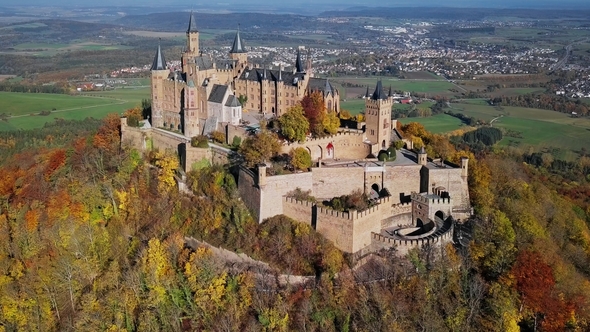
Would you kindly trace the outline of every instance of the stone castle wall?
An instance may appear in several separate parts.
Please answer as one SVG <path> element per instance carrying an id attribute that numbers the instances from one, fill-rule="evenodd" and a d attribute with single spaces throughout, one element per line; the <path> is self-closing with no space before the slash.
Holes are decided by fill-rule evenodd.
<path id="1" fill-rule="evenodd" d="M 370 148 L 364 141 L 364 133 L 355 131 L 349 132 L 341 132 L 335 135 L 327 137 L 309 139 L 302 143 L 297 142 L 281 146 L 281 153 L 288 153 L 293 149 L 300 147 L 308 149 L 314 162 L 320 159 L 338 159 L 342 158 L 347 159 L 356 159 L 360 156 L 365 157 L 371 153 Z M 328 154 L 327 147 L 330 143 L 334 146 L 333 154 Z"/>
<path id="2" fill-rule="evenodd" d="M 260 222 L 261 198 L 261 191 L 256 182 L 256 176 L 253 172 L 248 169 L 241 167 L 239 172 L 238 179 L 238 190 L 242 199 L 245 204 L 251 211 L 254 215 L 254 218 Z"/>
<path id="3" fill-rule="evenodd" d="M 319 199 L 330 199 L 337 196 L 347 195 L 356 190 L 360 190 L 364 193 L 364 168 L 360 167 L 325 167 L 321 168 L 312 168 L 311 172 L 313 181 L 313 186 L 312 191 L 314 196 Z"/>
<path id="4" fill-rule="evenodd" d="M 408 240 L 400 240 L 387 237 L 377 233 L 371 233 L 372 240 L 371 249 L 375 251 L 395 247 L 398 255 L 403 256 L 408 254 L 411 249 L 417 248 L 421 248 L 427 245 L 436 246 L 441 246 L 452 241 L 453 233 L 453 227 L 442 235 L 438 237 L 418 239 Z"/>
<path id="5" fill-rule="evenodd" d="M 420 173 L 421 165 L 410 165 L 404 166 L 386 167 L 385 179 L 383 181 L 383 186 L 389 190 L 394 204 L 401 203 L 401 196 L 409 196 L 412 192 L 419 191 L 420 185 Z"/>
<path id="6" fill-rule="evenodd" d="M 337 248 L 349 253 L 356 253 L 371 245 L 372 241 L 372 232 L 380 232 L 382 225 L 382 221 L 387 218 L 389 213 L 393 210 L 390 204 L 390 197 L 381 198 L 376 205 L 364 211 L 355 211 L 343 212 L 324 207 L 320 207 L 311 202 L 305 201 L 301 201 L 288 197 L 284 197 L 282 202 L 284 214 L 296 220 L 310 225 L 315 226 L 315 230 L 334 243 Z M 401 209 L 397 205 L 396 209 Z M 408 209 L 404 206 L 403 210 Z"/>
<path id="7" fill-rule="evenodd" d="M 452 199 L 452 207 L 456 209 L 468 209 L 470 205 L 468 185 L 467 177 L 461 177 L 461 168 L 443 168 L 439 169 L 428 169 L 428 192 L 432 193 L 434 188 L 441 186 L 446 188 Z"/>

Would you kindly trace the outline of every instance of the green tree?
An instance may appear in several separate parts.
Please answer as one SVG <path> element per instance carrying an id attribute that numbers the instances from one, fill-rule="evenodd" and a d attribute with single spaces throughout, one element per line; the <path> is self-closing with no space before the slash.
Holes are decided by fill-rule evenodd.
<path id="1" fill-rule="evenodd" d="M 294 149 L 290 152 L 291 159 L 291 163 L 295 169 L 302 170 L 307 170 L 312 164 L 311 156 L 308 151 L 304 148 L 303 147 L 299 147 Z"/>
<path id="2" fill-rule="evenodd" d="M 288 109 L 287 112 L 280 117 L 279 120 L 281 127 L 281 134 L 286 137 L 290 141 L 304 141 L 310 126 L 309 122 L 305 116 L 301 105 L 297 105 Z"/>
<path id="3" fill-rule="evenodd" d="M 239 151 L 243 156 L 247 165 L 251 167 L 257 164 L 268 161 L 268 160 L 279 152 L 280 146 L 277 135 L 269 130 L 263 130 L 256 135 L 247 138 L 242 144 L 239 149 Z"/>

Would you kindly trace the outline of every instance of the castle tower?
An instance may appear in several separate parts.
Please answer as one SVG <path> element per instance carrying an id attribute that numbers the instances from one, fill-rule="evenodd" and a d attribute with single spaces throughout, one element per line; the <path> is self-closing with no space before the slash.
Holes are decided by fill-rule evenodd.
<path id="1" fill-rule="evenodd" d="M 166 65 L 166 62 L 162 53 L 160 43 L 158 46 L 151 68 L 151 90 L 152 114 L 151 123 L 153 127 L 164 127 L 163 120 L 164 85 L 163 82 L 168 78 L 169 72 Z"/>
<path id="2" fill-rule="evenodd" d="M 281 116 L 284 112 L 284 105 L 286 105 L 286 102 L 284 100 L 284 96 L 286 96 L 286 93 L 284 93 L 284 84 L 282 76 L 282 65 L 279 65 L 278 77 L 276 78 L 275 83 L 275 114 L 277 117 Z"/>
<path id="3" fill-rule="evenodd" d="M 200 134 L 199 122 L 198 105 L 199 105 L 197 96 L 199 95 L 196 87 L 193 80 L 189 80 L 185 89 L 184 90 L 184 100 L 185 102 L 183 106 L 183 134 L 188 137 L 192 137 L 196 136 Z"/>
<path id="4" fill-rule="evenodd" d="M 419 152 L 418 155 L 418 164 L 421 165 L 425 166 L 427 163 L 427 154 L 424 148 L 425 147 L 422 147 Z"/>
<path id="5" fill-rule="evenodd" d="M 186 53 L 192 56 L 196 56 L 200 54 L 199 43 L 199 31 L 197 30 L 196 23 L 193 12 L 191 10 L 191 16 L 190 16 L 188 28 L 186 33 L 187 37 L 187 46 Z"/>
<path id="6" fill-rule="evenodd" d="M 462 168 L 461 175 L 463 177 L 467 177 L 468 175 L 468 163 L 469 159 L 466 157 L 461 157 L 461 170 Z"/>
<path id="7" fill-rule="evenodd" d="M 260 82 L 260 91 L 261 95 L 260 98 L 261 102 L 261 106 L 260 110 L 263 114 L 267 114 L 272 111 L 271 106 L 271 101 L 272 97 L 274 97 L 271 93 L 271 85 L 270 87 L 271 82 L 268 76 L 266 67 L 264 67 L 263 71 L 259 78 Z"/>
<path id="8" fill-rule="evenodd" d="M 308 51 L 306 63 L 306 71 L 305 71 L 308 77 L 314 77 L 312 65 L 312 62 L 310 52 Z"/>
<path id="9" fill-rule="evenodd" d="M 383 90 L 381 81 L 378 81 L 375 91 L 370 98 L 366 99 L 365 104 L 366 132 L 367 139 L 370 140 L 373 146 L 372 151 L 373 154 L 377 154 L 380 150 L 388 148 L 391 140 L 391 116 L 392 100 L 386 96 Z"/>
<path id="10" fill-rule="evenodd" d="M 301 57 L 301 53 L 299 49 L 297 50 L 297 54 L 295 66 L 296 73 L 304 73 L 305 71 L 303 64 L 302 58 Z"/>
<path id="11" fill-rule="evenodd" d="M 238 71 L 236 72 L 236 76 L 240 74 L 242 69 L 247 65 L 247 52 L 245 48 L 244 44 L 240 36 L 239 25 L 230 52 L 230 58 L 237 61 L 237 65 Z"/>

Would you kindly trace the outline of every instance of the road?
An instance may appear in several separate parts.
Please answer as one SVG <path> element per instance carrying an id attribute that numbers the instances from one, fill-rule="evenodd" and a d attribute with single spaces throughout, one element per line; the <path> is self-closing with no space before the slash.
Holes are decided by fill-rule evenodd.
<path id="1" fill-rule="evenodd" d="M 558 69 L 562 67 L 566 64 L 568 59 L 571 54 L 573 46 L 573 45 L 581 43 L 587 42 L 590 38 L 587 38 L 582 40 L 570 43 L 565 47 L 566 53 L 563 58 L 549 68 L 550 72 Z"/>

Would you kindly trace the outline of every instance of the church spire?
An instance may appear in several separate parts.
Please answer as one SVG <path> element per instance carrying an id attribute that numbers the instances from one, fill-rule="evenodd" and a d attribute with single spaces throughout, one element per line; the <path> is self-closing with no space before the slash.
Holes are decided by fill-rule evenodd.
<path id="1" fill-rule="evenodd" d="M 301 73 L 304 72 L 303 62 L 301 57 L 301 53 L 299 49 L 297 51 L 296 65 L 295 63 L 296 71 L 297 73 Z"/>
<path id="2" fill-rule="evenodd" d="M 187 31 L 187 33 L 191 33 L 198 32 L 196 25 L 196 20 L 195 22 L 193 11 L 191 11 L 190 20 L 189 18 L 189 23 Z"/>
<path id="3" fill-rule="evenodd" d="M 230 53 L 246 53 L 243 42 L 242 41 L 240 35 L 240 28 L 238 24 L 238 29 L 236 33 Z"/>
<path id="4" fill-rule="evenodd" d="M 166 62 L 162 53 L 160 43 L 158 45 L 157 51 L 152 64 L 151 70 L 166 70 Z"/>

